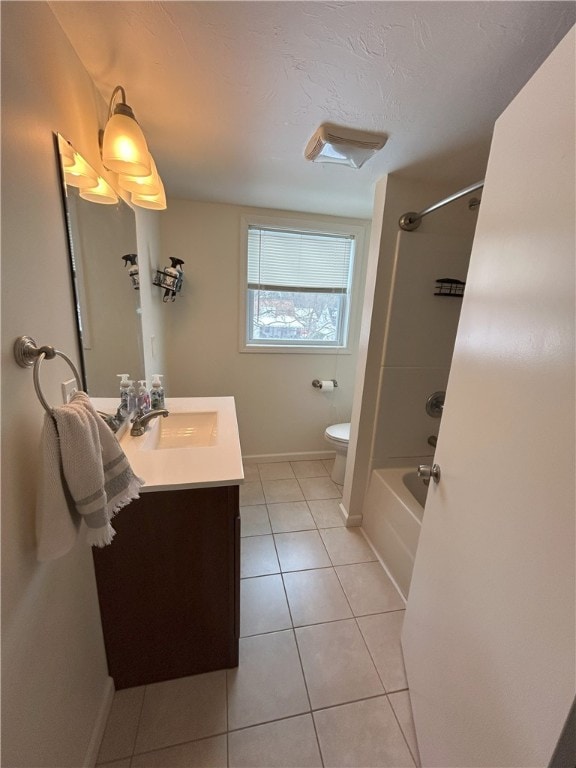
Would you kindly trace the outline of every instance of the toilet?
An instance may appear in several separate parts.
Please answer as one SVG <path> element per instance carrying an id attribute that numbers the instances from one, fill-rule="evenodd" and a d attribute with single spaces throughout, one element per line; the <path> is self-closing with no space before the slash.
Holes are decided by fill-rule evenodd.
<path id="1" fill-rule="evenodd" d="M 324 436 L 327 441 L 336 452 L 336 456 L 334 466 L 331 475 L 331 479 L 336 483 L 340 485 L 344 484 L 347 451 L 350 437 L 350 423 L 341 423 L 327 427 Z"/>

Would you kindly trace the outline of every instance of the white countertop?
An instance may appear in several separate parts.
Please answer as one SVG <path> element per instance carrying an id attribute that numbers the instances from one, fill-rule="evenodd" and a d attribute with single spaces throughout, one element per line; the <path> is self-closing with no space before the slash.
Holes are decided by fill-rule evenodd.
<path id="1" fill-rule="evenodd" d="M 209 446 L 150 450 L 143 450 L 143 445 L 149 431 L 158 428 L 163 417 L 157 417 L 147 424 L 145 436 L 135 437 L 130 436 L 130 424 L 120 429 L 116 435 L 135 473 L 146 482 L 141 492 L 171 490 L 240 484 L 244 479 L 234 397 L 199 397 L 195 398 L 166 398 L 166 409 L 172 413 L 217 411 L 218 417 L 215 443 Z M 119 398 L 90 398 L 96 409 L 108 413 L 114 413 L 119 403 Z"/>

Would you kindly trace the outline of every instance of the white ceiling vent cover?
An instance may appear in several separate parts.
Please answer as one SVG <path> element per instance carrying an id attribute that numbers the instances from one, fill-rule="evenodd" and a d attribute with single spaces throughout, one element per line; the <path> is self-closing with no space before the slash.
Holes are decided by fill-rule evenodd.
<path id="1" fill-rule="evenodd" d="M 388 137 L 384 134 L 359 131 L 329 124 L 323 124 L 318 128 L 309 141 L 304 152 L 306 159 L 315 162 L 341 164 L 358 169 L 379 150 L 385 145 Z"/>

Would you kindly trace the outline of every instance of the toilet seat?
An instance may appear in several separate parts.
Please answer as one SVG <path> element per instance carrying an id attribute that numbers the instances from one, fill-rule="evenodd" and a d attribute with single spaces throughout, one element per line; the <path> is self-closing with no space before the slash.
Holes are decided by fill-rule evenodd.
<path id="1" fill-rule="evenodd" d="M 326 437 L 337 442 L 348 444 L 350 437 L 350 423 L 339 423 L 341 424 L 332 425 L 326 428 L 325 433 Z"/>

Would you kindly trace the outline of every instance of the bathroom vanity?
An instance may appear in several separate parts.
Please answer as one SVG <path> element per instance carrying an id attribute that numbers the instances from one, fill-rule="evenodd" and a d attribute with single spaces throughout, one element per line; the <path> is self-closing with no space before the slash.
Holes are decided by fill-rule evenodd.
<path id="1" fill-rule="evenodd" d="M 93 550 L 96 578 L 109 671 L 118 689 L 236 666 L 238 662 L 240 559 L 239 485 L 243 475 L 234 400 L 227 398 L 171 398 L 165 402 L 171 416 L 154 418 L 142 437 L 131 437 L 128 428 L 119 439 L 135 473 L 146 481 L 139 498 L 128 505 L 112 520 L 117 534 L 110 546 Z M 93 400 L 99 410 L 113 410 L 115 401 Z"/>

